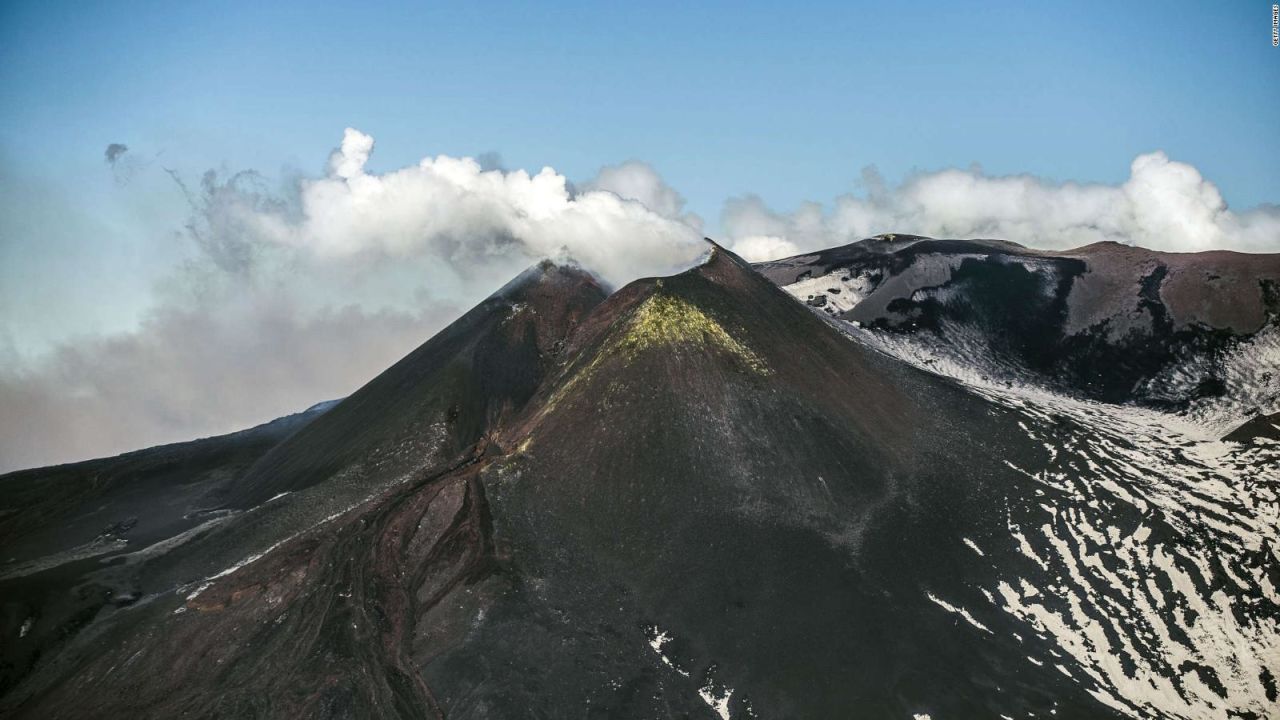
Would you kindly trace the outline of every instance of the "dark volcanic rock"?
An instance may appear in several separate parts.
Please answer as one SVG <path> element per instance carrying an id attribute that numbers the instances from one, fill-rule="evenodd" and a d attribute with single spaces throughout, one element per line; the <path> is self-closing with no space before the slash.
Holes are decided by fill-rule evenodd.
<path id="1" fill-rule="evenodd" d="M 1252 668 L 1250 654 L 1214 666 L 1168 665 L 1152 639 L 1189 631 L 1175 591 L 1224 592 L 1227 580 L 1192 542 L 1213 528 L 1183 537 L 1172 505 L 1126 500 L 1141 492 L 1133 441 L 1118 432 L 1103 436 L 1066 415 L 1038 414 L 989 400 L 859 343 L 718 246 L 705 264 L 673 277 L 636 281 L 608 297 L 585 273 L 544 264 L 494 296 L 356 393 L 286 437 L 238 457 L 219 483 L 198 475 L 188 482 L 221 503 L 183 534 L 93 560 L 61 561 L 19 576 L 0 576 L 5 656 L 26 658 L 10 668 L 0 712 L 13 717 L 572 717 L 603 718 L 896 717 L 1115 717 L 1136 707 L 1116 687 L 1160 679 L 1257 707 L 1231 669 Z M 1046 278 L 1072 283 L 1088 266 L 1078 258 L 1037 266 L 976 257 L 961 280 L 1008 291 L 964 307 L 969 322 L 1032 327 L 1010 304 L 1068 322 L 1071 303 L 1052 293 L 1026 304 Z M 131 538 L 147 520 L 142 510 L 105 517 L 46 511 L 25 533 L 66 526 L 87 538 Z M 1264 590 L 1234 591 L 1249 610 L 1198 604 L 1197 626 L 1278 612 Z M 54 487 L 59 497 L 94 491 L 81 476 L 59 480 L 57 468 L 0 480 L 14 487 Z M 1263 576 L 1269 550 L 1251 545 L 1229 557 L 1237 583 Z M 1151 579 L 1136 589 L 1092 583 L 1084 574 L 1131 576 L 1140 549 Z M 918 242 L 883 247 L 882 282 L 894 283 L 917 261 L 895 254 Z M 920 302 L 895 310 L 925 325 L 957 320 Z M 1148 540 L 1179 554 L 1157 579 Z M 79 610 L 48 614 L 52 594 L 74 595 Z M 1138 603 L 1164 603 L 1136 623 L 1124 610 Z M 1104 476 L 1101 492 L 1077 479 L 1086 465 Z M 1254 504 L 1231 506 L 1241 527 L 1254 521 Z M 40 505 L 29 489 L 5 519 Z M 127 482 L 104 489 L 94 504 L 128 494 Z M 1126 665 L 1114 678 L 1100 671 L 1115 656 Z M 1177 705 L 1171 689 L 1149 713 Z M 985 244 L 987 252 L 1016 252 L 1009 244 Z"/>
<path id="2" fill-rule="evenodd" d="M 320 416 L 285 420 L 245 433 L 61 468 L 11 474 L 1 480 L 13 501 L 0 529 L 29 542 L 36 560 L 0 576 L 6 621 L 4 696 L 0 709 L 33 717 L 117 717 L 123 714 L 223 716 L 418 716 L 431 705 L 430 694 L 398 664 L 416 603 L 433 603 L 425 587 L 439 582 L 441 592 L 484 565 L 482 489 L 469 478 L 494 423 L 520 410 L 554 362 L 554 349 L 605 293 L 596 281 L 581 271 L 545 263 L 525 273 L 363 388 Z M 185 522 L 157 535 L 132 529 L 128 544 L 75 546 L 77 532 L 90 538 L 103 528 L 99 517 L 116 504 L 147 516 L 170 506 Z M 125 613 L 102 613 L 99 608 L 122 596 L 144 597 Z M 92 512 L 71 510 L 90 503 L 106 504 Z M 403 587 L 426 594 L 415 600 Z"/>
<path id="3" fill-rule="evenodd" d="M 857 281 L 857 297 L 838 316 L 870 328 L 911 337 L 992 375 L 1031 380 L 1059 390 L 1109 402 L 1134 401 L 1164 409 L 1183 409 L 1192 401 L 1226 394 L 1229 371 L 1223 366 L 1231 354 L 1268 326 L 1280 324 L 1280 255 L 1252 255 L 1222 251 L 1184 254 L 1157 252 L 1110 242 L 1060 252 L 1036 251 L 1006 241 L 934 239 L 892 234 L 817 253 L 756 265 L 760 272 L 781 286 L 792 286 L 802 300 L 812 291 L 806 282 Z M 1278 372 L 1269 393 L 1280 398 L 1280 376 Z"/>
<path id="4" fill-rule="evenodd" d="M 472 446 L 492 426 L 520 408 L 536 390 L 558 349 L 578 321 L 606 295 L 600 285 L 585 272 L 544 262 L 527 271 L 334 408 L 320 423 L 315 423 L 270 452 L 237 482 L 229 502 L 248 508 L 280 492 L 299 490 L 342 471 L 393 476 L 421 466 L 424 454 L 433 454 L 444 464 Z"/>
<path id="5" fill-rule="evenodd" d="M 321 415 L 333 403 L 323 403 L 307 411 L 237 433 L 128 453 L 117 457 L 11 473 L 0 478 L 0 547 L 4 547 L 0 575 L 0 604 L 6 641 L 0 643 L 0 694 L 10 690 L 40 656 L 57 647 L 109 604 L 123 604 L 138 599 L 130 583 L 84 582 L 83 574 L 94 569 L 100 560 L 177 536 L 218 515 L 216 508 L 222 492 L 272 447 Z M 26 633 L 19 630 L 30 619 Z"/>
<path id="6" fill-rule="evenodd" d="M 995 638 L 939 610 L 926 595 L 931 587 L 959 601 L 971 592 L 953 580 L 966 572 L 984 573 L 955 534 L 995 532 L 1002 520 L 996 499 L 1017 489 L 1017 478 L 996 460 L 997 448 L 974 446 L 959 429 L 980 425 L 999 438 L 1004 419 L 954 386 L 910 370 L 848 342 L 722 250 L 708 264 L 680 276 L 631 285 L 601 306 L 574 341 L 575 360 L 505 439 L 518 453 L 483 470 L 499 553 L 507 558 L 494 580 L 505 586 L 468 642 L 445 653 L 423 669 L 449 717 L 553 715 L 586 699 L 604 715 L 712 717 L 697 695 L 704 688 L 717 697 L 734 687 L 726 708 L 733 715 L 828 717 L 856 708 L 873 716 L 910 716 L 912 708 L 932 708 L 940 717 L 1048 711 L 1053 702 L 1074 716 L 1106 716 L 1107 711 L 1053 669 L 1010 676 L 1005 669 L 1022 647 L 1010 634 Z M 956 483 L 948 467 L 984 467 L 979 482 Z M 658 644 L 675 669 L 656 663 L 651 644 L 661 637 L 673 640 Z M 500 672 L 534 680 L 526 683 L 494 683 Z"/>
<path id="7" fill-rule="evenodd" d="M 1274 413 L 1270 415 L 1261 415 L 1247 422 L 1227 435 L 1222 439 L 1235 442 L 1248 442 L 1260 439 L 1280 441 L 1280 413 Z"/>

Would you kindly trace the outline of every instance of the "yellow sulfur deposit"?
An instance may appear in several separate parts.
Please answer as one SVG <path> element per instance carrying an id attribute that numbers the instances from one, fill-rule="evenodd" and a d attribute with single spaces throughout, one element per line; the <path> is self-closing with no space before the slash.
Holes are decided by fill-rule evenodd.
<path id="1" fill-rule="evenodd" d="M 772 371 L 760 356 L 730 335 L 719 323 L 692 304 L 680 298 L 658 293 L 649 297 L 634 311 L 621 330 L 615 329 L 600 351 L 594 355 L 586 366 L 574 371 L 567 382 L 559 387 L 547 401 L 546 410 L 554 408 L 564 396 L 583 381 L 593 376 L 598 366 L 607 358 L 619 355 L 628 363 L 641 351 L 648 348 L 678 345 L 689 345 L 716 348 L 737 358 L 750 371 L 759 375 L 771 375 Z"/>
<path id="2" fill-rule="evenodd" d="M 758 374 L 767 375 L 771 371 L 760 357 L 728 333 L 719 323 L 695 306 L 680 298 L 658 294 L 650 297 L 637 309 L 624 333 L 612 340 L 610 351 L 623 351 L 630 359 L 639 351 L 650 347 L 683 344 L 711 346 L 727 352 L 741 360 L 747 367 Z"/>

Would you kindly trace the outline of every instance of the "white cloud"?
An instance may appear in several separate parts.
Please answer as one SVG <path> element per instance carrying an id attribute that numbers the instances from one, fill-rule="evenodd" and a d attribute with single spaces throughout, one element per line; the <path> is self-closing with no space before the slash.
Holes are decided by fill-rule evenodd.
<path id="1" fill-rule="evenodd" d="M 1264 252 L 1280 251 L 1280 210 L 1265 207 L 1239 213 L 1228 209 L 1216 187 L 1190 165 L 1169 159 L 1163 152 L 1141 155 L 1132 162 L 1130 177 L 1120 185 L 1053 183 L 1029 175 L 987 176 L 979 170 L 951 170 L 915 175 L 896 188 L 886 188 L 872 170 L 863 174 L 870 191 L 866 197 L 847 195 L 836 198 L 829 208 L 809 202 L 790 214 L 771 211 L 759 198 L 747 197 L 727 202 L 721 223 L 732 243 L 747 243 L 753 251 L 763 247 L 761 236 L 791 243 L 803 251 L 843 244 L 889 231 L 947 238 L 997 238 L 1045 249 L 1063 249 L 1108 240 L 1161 250 L 1182 252 L 1217 249 Z"/>
<path id="2" fill-rule="evenodd" d="M 323 177 L 300 180 L 281 196 L 254 173 L 239 173 L 225 180 L 208 172 L 195 193 L 183 185 L 194 212 L 188 230 L 202 254 L 174 272 L 136 332 L 71 339 L 49 355 L 26 359 L 9 350 L 0 368 L 0 470 L 86 458 L 243 428 L 354 390 L 530 264 L 543 257 L 576 260 L 616 286 L 641 276 L 677 272 L 706 251 L 698 229 L 614 191 L 588 189 L 574 195 L 566 178 L 547 167 L 538 172 L 486 170 L 473 158 L 436 157 L 380 175 L 365 169 L 375 144 L 370 136 L 348 128 Z M 616 188 L 641 195 L 664 211 L 678 213 L 684 202 L 649 169 L 650 180 Z M 640 178 L 635 167 L 625 166 L 609 178 Z"/>
<path id="3" fill-rule="evenodd" d="M 353 128 L 346 128 L 340 147 L 331 154 L 329 162 L 329 170 L 332 176 L 349 180 L 364 174 L 364 167 L 373 150 L 374 141 L 372 137 Z"/>
<path id="4" fill-rule="evenodd" d="M 542 257 L 573 258 L 617 286 L 644 275 L 667 274 L 686 266 L 702 253 L 701 222 L 653 168 L 637 161 L 604 168 L 577 189 L 553 169 L 502 171 L 498 162 L 440 156 L 382 174 L 367 171 L 374 140 L 348 128 L 322 177 L 298 179 L 281 192 L 250 171 L 223 179 L 211 171 L 188 196 L 194 210 L 188 230 L 200 255 L 174 271 L 136 331 L 70 339 L 49 355 L 22 358 L 9 343 L 0 343 L 0 470 L 79 459 L 239 429 L 354 390 L 525 267 Z M 842 195 L 827 206 L 810 202 L 789 213 L 774 212 L 755 196 L 729 200 L 723 210 L 723 228 L 732 247 L 749 260 L 765 260 L 850 242 L 884 232 L 1009 239 L 1032 247 L 1065 248 L 1110 239 L 1164 250 L 1228 249 L 1280 251 L 1280 211 L 1272 207 L 1234 213 L 1195 168 L 1155 152 L 1135 159 L 1130 178 L 1120 185 L 1055 184 L 1030 176 L 991 177 L 976 170 L 948 170 L 916 176 L 889 188 L 871 171 L 864 171 L 865 196 Z"/>
<path id="5" fill-rule="evenodd" d="M 346 395 L 404 355 L 460 311 L 446 304 L 429 303 L 415 311 L 365 310 L 355 306 L 303 309 L 292 291 L 267 290 L 190 307 L 165 305 L 150 313 L 137 332 L 76 339 L 33 365 L 6 363 L 0 377 L 0 471 L 108 455 L 142 447 L 234 431 L 305 408 L 321 400 Z"/>
<path id="6" fill-rule="evenodd" d="M 632 160 L 618 165 L 603 167 L 594 178 L 581 185 L 583 191 L 607 191 L 627 200 L 634 200 L 662 216 L 678 220 L 700 230 L 703 222 L 697 215 L 684 213 L 685 198 L 665 181 L 655 169 L 647 163 Z"/>
<path id="7" fill-rule="evenodd" d="M 737 239 L 733 244 L 732 250 L 749 262 L 759 262 L 793 256 L 798 254 L 802 251 L 796 244 L 777 236 L 755 235 Z"/>
<path id="8" fill-rule="evenodd" d="M 669 271 L 692 260 L 703 250 L 697 230 L 662 211 L 678 211 L 684 200 L 659 181 L 648 186 L 633 166 L 614 167 L 607 177 L 615 181 L 629 181 L 630 190 L 643 193 L 638 203 L 615 192 L 589 189 L 574 196 L 566 178 L 548 167 L 533 175 L 523 171 L 484 170 L 476 159 L 441 156 L 381 175 L 366 173 L 364 167 L 373 149 L 373 138 L 348 128 L 341 147 L 330 159 L 330 176 L 301 182 L 299 219 L 286 211 L 264 212 L 255 207 L 238 223 L 262 242 L 303 248 L 323 258 L 337 258 L 372 253 L 401 258 L 430 254 L 455 264 L 480 263 L 494 255 L 521 256 L 526 260 L 559 255 L 571 256 L 616 284 L 642 275 Z"/>

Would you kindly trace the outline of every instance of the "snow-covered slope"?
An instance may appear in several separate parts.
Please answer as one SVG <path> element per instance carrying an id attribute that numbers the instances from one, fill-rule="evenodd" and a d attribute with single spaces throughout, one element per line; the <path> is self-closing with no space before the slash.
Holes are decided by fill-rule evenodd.
<path id="1" fill-rule="evenodd" d="M 1038 489 L 1029 497 L 1007 499 L 1005 531 L 986 538 L 965 538 L 974 551 L 1000 568 L 1000 580 L 980 588 L 988 606 L 965 608 L 981 622 L 991 613 L 1004 613 L 1021 621 L 1023 634 L 1052 640 L 1056 651 L 1027 661 L 1057 667 L 1066 675 L 1095 682 L 1094 696 L 1129 716 L 1147 718 L 1202 718 L 1269 717 L 1276 706 L 1280 656 L 1280 440 L 1262 436 L 1240 441 L 1207 439 L 1198 418 L 1065 396 L 1030 384 L 994 378 L 952 360 L 926 355 L 916 341 L 831 319 L 853 342 L 868 345 L 927 370 L 957 379 L 969 390 L 1019 413 L 1021 431 L 1044 449 L 1037 457 L 1008 465 Z"/>
<path id="2" fill-rule="evenodd" d="M 1159 253 L 1108 243 L 1062 252 L 1038 252 L 1007 242 L 936 240 L 911 236 L 884 236 L 814 254 L 759 264 L 755 267 L 798 299 L 832 317 L 876 331 L 877 341 L 896 355 L 950 376 L 999 384 L 1037 386 L 1071 396 L 1168 410 L 1199 426 L 1199 435 L 1219 437 L 1253 416 L 1280 410 L 1280 256 L 1217 252 L 1186 254 Z"/>
<path id="3" fill-rule="evenodd" d="M 1234 440 L 1218 440 L 1253 415 L 1275 413 L 1280 403 L 1280 327 L 1274 314 L 1252 332 L 1224 339 L 1217 347 L 1188 343 L 1137 385 L 1127 403 L 1104 402 L 1076 391 L 1007 350 L 1019 323 L 998 327 L 962 312 L 936 315 L 926 323 L 882 321 L 906 304 L 929 300 L 954 308 L 968 306 L 964 293 L 984 290 L 953 281 L 962 262 L 976 258 L 973 252 L 934 252 L 892 265 L 847 257 L 830 273 L 802 276 L 782 287 L 855 342 L 959 383 L 970 391 L 1018 413 L 1021 432 L 1044 449 L 1038 456 L 1007 464 L 1037 488 L 1031 496 L 1006 498 L 1004 532 L 963 542 L 999 570 L 999 580 L 980 586 L 983 605 L 958 607 L 943 598 L 930 598 L 984 632 L 1001 613 L 1021 623 L 1020 637 L 1048 638 L 1055 648 L 1047 655 L 1026 657 L 1028 662 L 1058 668 L 1065 676 L 1091 684 L 1094 697 L 1125 715 L 1146 718 L 1264 718 L 1275 713 L 1280 672 L 1280 440 L 1264 432 L 1238 433 Z M 1016 255 L 1002 260 L 1053 278 L 1054 269 L 1046 260 Z M 812 256 L 782 262 L 787 272 L 822 264 Z M 1130 327 L 1117 334 L 1111 322 L 1112 336 L 1123 339 L 1139 333 Z M 1200 392 L 1208 377 L 1219 383 L 1214 393 Z M 846 300 L 814 302 L 824 292 Z"/>

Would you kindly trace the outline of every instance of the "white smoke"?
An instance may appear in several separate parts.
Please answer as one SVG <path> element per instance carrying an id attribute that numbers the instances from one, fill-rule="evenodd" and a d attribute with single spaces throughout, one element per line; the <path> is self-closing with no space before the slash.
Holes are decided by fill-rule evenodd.
<path id="1" fill-rule="evenodd" d="M 175 271 L 136 332 L 72 339 L 42 358 L 0 357 L 0 470 L 75 460 L 240 429 L 353 391 L 530 264 L 544 257 L 575 260 L 616 285 L 644 275 L 669 274 L 693 262 L 705 249 L 698 229 L 662 213 L 678 214 L 684 202 L 649 171 L 658 184 L 618 184 L 635 173 L 634 166 L 601 175 L 599 188 L 574 193 L 566 178 L 547 167 L 539 172 L 485 170 L 477 159 L 440 156 L 380 175 L 366 170 L 375 143 L 370 136 L 348 128 L 323 177 L 300 179 L 283 194 L 249 171 L 223 179 L 210 171 L 195 189 L 178 179 L 194 211 L 188 230 L 201 255 Z"/>
<path id="2" fill-rule="evenodd" d="M 0 470 L 80 459 L 239 429 L 354 390 L 540 257 L 573 258 L 617 286 L 639 276 L 666 274 L 686 266 L 702 253 L 701 221 L 652 167 L 635 161 L 607 167 L 575 188 L 556 171 L 502 170 L 498 161 L 440 156 L 379 175 L 366 169 L 375 141 L 349 128 L 320 177 L 297 179 L 281 191 L 250 171 L 223 178 L 210 171 L 194 189 L 179 180 L 194 211 L 187 230 L 200 254 L 173 272 L 135 332 L 70 339 L 47 356 L 25 357 L 0 341 Z M 864 171 L 865 196 L 842 196 L 828 207 L 808 202 L 789 214 L 772 211 L 757 197 L 732 199 L 723 208 L 722 224 L 730 246 L 749 260 L 763 260 L 841 244 L 886 232 L 1008 239 L 1033 247 L 1065 248 L 1108 239 L 1164 250 L 1227 249 L 1280 251 L 1280 211 L 1273 207 L 1234 213 L 1195 168 L 1155 152 L 1135 159 L 1130 179 L 1119 185 L 1053 184 L 1031 176 L 991 177 L 973 169 L 920 174 L 891 189 L 872 171 Z"/>
<path id="3" fill-rule="evenodd" d="M 695 214 L 684 212 L 685 200 L 682 195 L 668 184 L 653 167 L 646 163 L 633 160 L 617 165 L 603 167 L 596 176 L 581 186 L 584 191 L 607 191 L 627 200 L 634 200 L 662 216 L 680 221 L 700 231 L 703 225 L 702 219 Z"/>
<path id="4" fill-rule="evenodd" d="M 1118 186 L 1074 183 L 1056 184 L 1028 175 L 998 177 L 985 175 L 979 170 L 951 170 L 915 175 L 896 188 L 887 188 L 873 171 L 864 172 L 867 196 L 838 196 L 829 209 L 810 202 L 791 213 L 773 212 L 756 196 L 727 202 L 722 218 L 724 231 L 741 255 L 758 261 L 852 242 L 888 231 L 946 238 L 996 238 L 1044 249 L 1065 249 L 1102 241 L 1113 241 L 1173 252 L 1229 249 L 1250 252 L 1280 252 L 1280 208 L 1266 207 L 1238 213 L 1229 209 L 1215 185 L 1202 177 L 1194 166 L 1170 160 L 1162 151 L 1139 156 L 1132 162 L 1130 178 Z"/>
<path id="5" fill-rule="evenodd" d="M 757 262 L 788 257 L 800 254 L 802 249 L 795 243 L 776 235 L 749 235 L 737 239 L 733 242 L 732 249 L 740 256 L 750 262 Z"/>
<path id="6" fill-rule="evenodd" d="M 565 177 L 546 167 L 533 176 L 524 171 L 483 170 L 477 159 L 441 156 L 381 175 L 366 173 L 365 166 L 374 145 L 372 138 L 348 127 L 340 148 L 330 157 L 328 177 L 301 181 L 299 215 L 282 208 L 270 213 L 251 206 L 236 224 L 259 242 L 299 248 L 325 259 L 375 254 L 395 258 L 417 257 L 428 254 L 459 266 L 488 261 L 493 256 L 520 256 L 524 262 L 557 255 L 569 255 L 615 284 L 685 264 L 703 251 L 697 230 L 613 192 L 590 190 L 574 196 Z M 664 208 L 683 204 L 677 197 L 659 197 Z"/>

